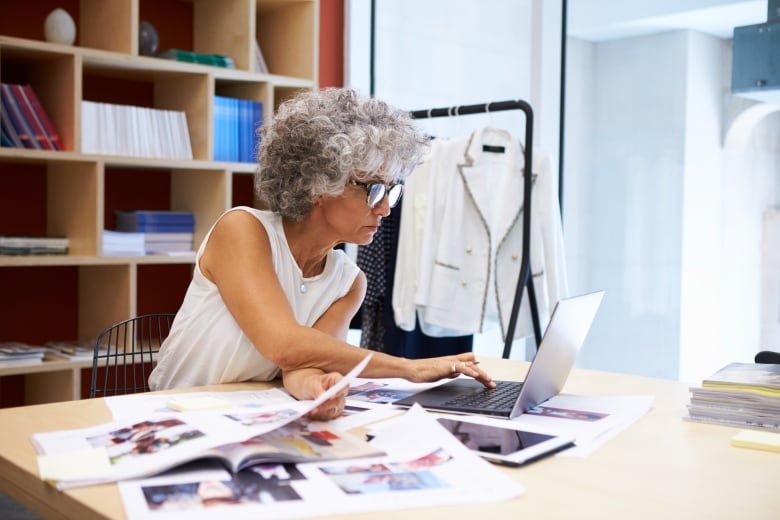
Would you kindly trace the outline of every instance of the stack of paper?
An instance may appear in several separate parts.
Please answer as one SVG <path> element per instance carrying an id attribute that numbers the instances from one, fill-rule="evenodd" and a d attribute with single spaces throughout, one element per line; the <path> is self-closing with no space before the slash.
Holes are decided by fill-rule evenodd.
<path id="1" fill-rule="evenodd" d="M 0 366 L 5 366 L 21 364 L 29 364 L 40 363 L 43 359 L 46 348 L 38 346 L 34 346 L 19 342 L 0 342 Z"/>
<path id="2" fill-rule="evenodd" d="M 703 381 L 701 387 L 691 388 L 691 399 L 688 408 L 689 413 L 688 420 L 770 430 L 775 431 L 780 430 L 780 364 L 731 363 Z"/>

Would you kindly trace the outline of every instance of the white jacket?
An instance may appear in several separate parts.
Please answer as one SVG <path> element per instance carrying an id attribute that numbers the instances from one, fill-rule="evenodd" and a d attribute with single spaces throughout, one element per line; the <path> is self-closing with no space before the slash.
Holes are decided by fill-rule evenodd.
<path id="1" fill-rule="evenodd" d="M 461 138 L 435 140 L 428 158 L 409 179 L 402 209 L 393 296 L 395 323 L 404 330 L 414 330 L 416 316 L 424 333 L 437 337 L 475 334 L 500 325 L 504 337 L 510 318 L 522 257 L 523 182 L 523 149 L 508 131 L 487 127 Z M 542 330 L 546 326 L 552 306 L 568 292 L 559 205 L 552 186 L 549 161 L 534 149 L 534 185 L 532 195 L 531 266 Z M 525 291 L 514 337 L 522 337 L 533 333 L 528 296 Z M 483 151 L 483 145 L 504 147 L 504 153 Z"/>

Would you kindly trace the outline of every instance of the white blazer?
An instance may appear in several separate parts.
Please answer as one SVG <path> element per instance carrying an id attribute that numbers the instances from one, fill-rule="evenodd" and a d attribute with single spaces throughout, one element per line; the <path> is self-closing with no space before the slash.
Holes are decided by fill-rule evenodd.
<path id="1" fill-rule="evenodd" d="M 469 136 L 451 139 L 436 139 L 427 159 L 409 179 L 402 209 L 392 302 L 396 324 L 404 330 L 413 330 L 417 316 L 424 334 L 437 337 L 475 334 L 499 326 L 505 338 L 514 299 L 522 255 L 523 182 L 523 151 L 517 140 L 507 131 L 486 126 Z M 532 199 L 531 264 L 541 327 L 545 328 L 553 304 L 568 292 L 558 198 L 553 192 L 548 159 L 534 149 L 534 183 Z M 533 334 L 527 291 L 523 297 L 515 338 Z M 503 154 L 484 150 L 484 145 L 504 148 Z"/>

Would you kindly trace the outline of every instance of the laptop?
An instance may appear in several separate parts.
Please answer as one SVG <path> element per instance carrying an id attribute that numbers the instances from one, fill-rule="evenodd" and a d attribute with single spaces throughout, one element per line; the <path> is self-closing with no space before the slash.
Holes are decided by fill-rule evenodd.
<path id="1" fill-rule="evenodd" d="M 597 292 L 561 299 L 556 304 L 536 354 L 528 370 L 524 381 L 496 381 L 497 387 L 489 390 L 481 383 L 467 376 L 461 376 L 450 382 L 430 388 L 395 402 L 397 406 L 408 407 L 416 403 L 428 410 L 470 414 L 481 414 L 513 419 L 561 392 L 574 364 L 578 353 L 585 340 L 603 297 L 604 291 Z"/>

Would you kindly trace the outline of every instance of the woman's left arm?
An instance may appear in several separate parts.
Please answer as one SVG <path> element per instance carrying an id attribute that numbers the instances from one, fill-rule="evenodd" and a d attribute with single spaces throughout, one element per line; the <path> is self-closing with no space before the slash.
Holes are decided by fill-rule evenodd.
<path id="1" fill-rule="evenodd" d="M 343 341 L 346 341 L 350 323 L 352 319 L 358 311 L 362 303 L 365 296 L 367 282 L 365 274 L 361 271 L 359 271 L 350 289 L 343 297 L 336 300 L 316 322 L 312 327 Z"/>
<path id="2" fill-rule="evenodd" d="M 341 380 L 343 376 L 336 372 L 326 373 L 316 368 L 304 368 L 295 370 L 283 372 L 283 382 L 286 389 L 296 398 L 302 400 L 312 400 L 319 396 Z M 343 412 L 349 387 L 345 387 L 337 394 L 307 414 L 312 420 L 329 420 L 339 417 Z"/>
<path id="3" fill-rule="evenodd" d="M 366 286 L 366 279 L 363 273 L 359 272 L 351 288 L 345 296 L 335 301 L 331 306 L 317 321 L 313 327 L 345 342 L 352 317 L 356 314 L 363 300 Z M 336 372 L 327 373 L 317 368 L 304 368 L 295 370 L 283 372 L 283 380 L 285 388 L 297 399 L 314 399 L 342 379 L 342 375 Z M 325 402 L 309 414 L 312 419 L 319 420 L 329 420 L 340 416 L 344 408 L 348 388 L 345 388 L 342 392 Z"/>

